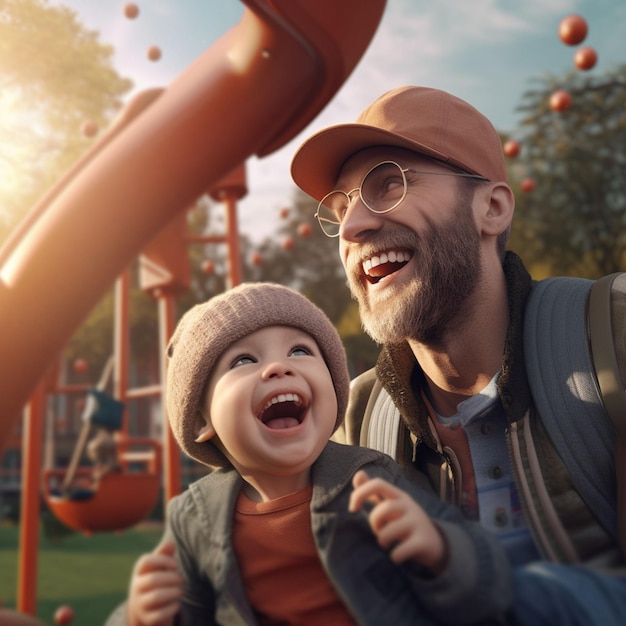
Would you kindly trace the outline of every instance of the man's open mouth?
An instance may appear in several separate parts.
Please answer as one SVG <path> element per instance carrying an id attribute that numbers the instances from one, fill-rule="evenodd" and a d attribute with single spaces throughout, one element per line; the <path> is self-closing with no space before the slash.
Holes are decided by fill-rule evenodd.
<path id="1" fill-rule="evenodd" d="M 307 407 L 301 397 L 294 393 L 286 393 L 277 395 L 268 400 L 259 417 L 263 424 L 272 429 L 283 429 L 292 428 L 301 424 L 307 411 Z"/>
<path id="2" fill-rule="evenodd" d="M 412 257 L 412 252 L 405 250 L 387 250 L 387 251 L 374 255 L 363 261 L 362 266 L 364 274 L 369 282 L 375 284 L 382 278 L 391 274 L 397 271 L 407 264 Z"/>

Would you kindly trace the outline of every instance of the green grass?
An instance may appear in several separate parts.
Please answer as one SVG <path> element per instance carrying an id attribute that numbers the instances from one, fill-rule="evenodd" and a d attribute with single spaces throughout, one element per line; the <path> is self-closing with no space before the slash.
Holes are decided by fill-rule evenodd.
<path id="1" fill-rule="evenodd" d="M 114 608 L 125 598 L 131 571 L 137 557 L 155 546 L 161 535 L 161 529 L 137 527 L 119 534 L 101 533 L 88 537 L 75 533 L 58 533 L 56 541 L 52 541 L 50 533 L 41 532 L 38 563 L 37 594 L 37 617 L 47 624 L 54 624 L 53 616 L 56 609 L 63 604 L 70 604 L 76 613 L 72 626 L 98 626 L 102 624 Z M 16 583 L 18 563 L 19 530 L 17 526 L 0 526 L 0 599 L 4 608 L 16 609 Z"/>

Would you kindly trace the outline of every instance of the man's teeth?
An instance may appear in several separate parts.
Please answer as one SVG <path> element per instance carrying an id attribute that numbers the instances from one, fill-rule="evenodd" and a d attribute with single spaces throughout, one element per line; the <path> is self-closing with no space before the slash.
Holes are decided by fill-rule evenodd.
<path id="1" fill-rule="evenodd" d="M 292 393 L 280 394 L 270 399 L 262 410 L 265 410 L 271 406 L 279 403 L 286 402 L 294 402 L 297 404 L 301 404 L 302 402 L 300 398 L 297 394 Z"/>
<path id="2" fill-rule="evenodd" d="M 396 263 L 408 262 L 412 256 L 409 253 L 401 250 L 397 251 L 392 250 L 381 254 L 378 256 L 374 256 L 368 259 L 363 262 L 363 269 L 367 274 L 371 269 L 388 262 Z"/>

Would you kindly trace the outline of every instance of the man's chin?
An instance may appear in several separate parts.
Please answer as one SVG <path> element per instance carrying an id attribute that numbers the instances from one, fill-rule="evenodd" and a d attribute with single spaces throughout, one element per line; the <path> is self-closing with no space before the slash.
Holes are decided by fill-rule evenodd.
<path id="1" fill-rule="evenodd" d="M 366 310 L 361 307 L 361 320 L 363 328 L 368 335 L 378 344 L 397 343 L 404 341 L 404 336 L 399 330 L 405 326 L 405 321 L 402 312 L 398 312 L 394 306 L 394 302 L 387 303 L 379 302 L 376 305 L 368 306 Z"/>

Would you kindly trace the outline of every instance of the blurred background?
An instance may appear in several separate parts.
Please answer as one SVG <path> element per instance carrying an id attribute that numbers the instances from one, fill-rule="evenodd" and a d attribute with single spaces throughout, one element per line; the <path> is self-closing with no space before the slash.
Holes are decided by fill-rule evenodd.
<path id="1" fill-rule="evenodd" d="M 379 29 L 359 65 L 323 112 L 301 133 L 280 150 L 264 158 L 251 157 L 243 168 L 236 197 L 228 200 L 237 217 L 237 248 L 242 280 L 274 281 L 298 288 L 327 312 L 345 341 L 353 376 L 374 365 L 378 348 L 362 334 L 356 304 L 351 301 L 337 253 L 337 241 L 323 236 L 313 217 L 317 204 L 296 188 L 289 177 L 289 164 L 296 147 L 309 135 L 327 125 L 353 121 L 364 107 L 386 90 L 409 83 L 441 88 L 464 98 L 488 116 L 501 135 L 517 209 L 509 247 L 520 254 L 536 279 L 555 274 L 594 277 L 625 269 L 626 242 L 626 4 L 621 0 L 532 0 L 515 3 L 499 0 L 421 2 L 413 0 L 389 0 Z M 113 122 L 134 95 L 151 88 L 165 88 L 189 64 L 241 19 L 245 4 L 232 0 L 148 0 L 137 4 L 112 1 L 97 3 L 90 0 L 0 0 L 0 245 L 9 238 L 27 212 Z M 116 290 L 113 286 L 68 343 L 55 370 L 57 391 L 47 399 L 47 463 L 52 466 L 67 466 L 80 430 L 87 390 L 97 384 L 115 347 Z M 229 217 L 223 196 L 206 193 L 185 214 L 184 285 L 176 291 L 175 315 L 232 284 L 232 260 L 223 237 Z M 127 271 L 128 325 L 128 388 L 157 388 L 160 374 L 158 288 L 142 279 L 143 268 L 139 259 Z M 0 465 L 0 518 L 9 527 L 19 520 L 23 428 L 20 423 Z M 127 427 L 131 436 L 159 438 L 163 434 L 159 392 L 125 398 Z M 582 38 L 558 31 L 565 17 L 581 15 L 587 28 Z M 49 518 L 46 531 L 54 543 L 70 532 Z M 182 483 L 195 479 L 199 470 L 187 462 Z M 15 592 L 0 586 L 0 596 L 10 607 Z M 7 554 L 15 555 L 14 538 L 8 541 Z M 153 518 L 162 519 L 158 506 Z"/>

